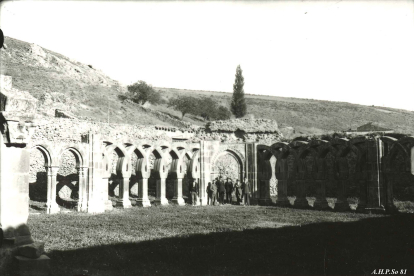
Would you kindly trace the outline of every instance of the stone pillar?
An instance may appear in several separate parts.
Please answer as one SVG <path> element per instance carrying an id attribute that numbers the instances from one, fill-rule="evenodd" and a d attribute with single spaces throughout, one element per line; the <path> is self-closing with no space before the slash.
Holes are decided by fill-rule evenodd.
<path id="1" fill-rule="evenodd" d="M 83 167 L 79 168 L 79 192 L 78 211 L 81 212 L 87 212 L 88 210 L 88 189 L 87 185 L 88 175 L 88 168 L 86 167 Z"/>
<path id="2" fill-rule="evenodd" d="M 306 173 L 305 168 L 305 164 L 302 163 L 304 162 L 302 159 L 296 161 L 300 163 L 296 165 L 298 166 L 296 173 L 295 190 L 295 194 L 296 198 L 294 203 L 294 207 L 303 208 L 308 208 L 309 206 L 308 202 L 306 198 L 306 182 L 305 177 Z"/>
<path id="3" fill-rule="evenodd" d="M 102 184 L 101 195 L 104 205 L 105 212 L 106 211 L 114 210 L 113 209 L 112 201 L 108 199 L 108 188 L 109 182 L 108 184 L 109 178 L 108 176 L 104 176 L 101 181 L 102 181 Z"/>
<path id="4" fill-rule="evenodd" d="M 259 179 L 260 185 L 260 193 L 259 204 L 262 205 L 271 205 L 272 201 L 270 197 L 270 179 Z"/>
<path id="5" fill-rule="evenodd" d="M 347 211 L 351 209 L 347 200 L 347 187 L 349 186 L 348 181 L 348 179 L 339 179 L 337 182 L 337 200 L 336 200 L 334 209 L 336 210 L 343 211 Z"/>
<path id="6" fill-rule="evenodd" d="M 316 179 L 316 185 L 317 189 L 316 194 L 316 199 L 315 199 L 313 207 L 316 209 L 328 209 L 329 207 L 328 203 L 326 199 L 326 179 Z"/>
<path id="7" fill-rule="evenodd" d="M 294 207 L 303 208 L 308 208 L 309 206 L 309 204 L 306 198 L 306 181 L 303 179 L 296 179 L 295 183 L 296 187 L 295 191 L 297 192 L 295 194 L 296 198 L 294 203 Z"/>
<path id="8" fill-rule="evenodd" d="M 257 144 L 255 143 L 247 143 L 245 148 L 246 152 L 246 174 L 248 179 L 251 184 L 251 204 L 258 204 L 259 199 L 260 197 L 260 193 L 258 181 L 257 164 Z"/>
<path id="9" fill-rule="evenodd" d="M 214 145 L 219 145 L 219 141 L 201 141 L 200 144 L 200 185 L 201 193 L 200 195 L 201 205 L 207 205 L 207 198 L 206 189 L 208 182 L 211 182 L 211 157 L 214 151 Z"/>
<path id="10" fill-rule="evenodd" d="M 174 196 L 172 200 L 173 203 L 178 205 L 180 206 L 184 206 L 185 204 L 185 202 L 182 196 L 182 179 L 180 178 L 176 179 L 174 179 Z"/>
<path id="11" fill-rule="evenodd" d="M 155 204 L 158 205 L 169 205 L 168 201 L 166 197 L 166 178 L 162 178 L 160 179 L 156 179 L 156 195 Z"/>
<path id="12" fill-rule="evenodd" d="M 124 208 L 131 208 L 132 206 L 131 202 L 129 199 L 129 181 L 130 177 L 128 176 L 129 177 L 124 177 L 120 178 L 119 189 L 119 198 L 116 204 L 117 206 L 121 206 Z"/>
<path id="13" fill-rule="evenodd" d="M 366 181 L 367 188 L 367 192 L 366 211 L 373 212 L 380 212 L 384 211 L 385 199 L 385 191 L 384 191 L 382 175 L 380 171 L 381 166 L 381 162 L 383 154 L 382 145 L 382 141 L 379 139 L 374 139 L 376 140 L 367 142 L 367 183 Z"/>
<path id="14" fill-rule="evenodd" d="M 275 174 L 278 181 L 277 190 L 277 199 L 276 204 L 279 206 L 290 206 L 290 203 L 287 197 L 287 184 L 288 172 L 287 159 L 277 158 L 276 163 Z"/>
<path id="15" fill-rule="evenodd" d="M 89 149 L 89 159 L 87 183 L 87 198 L 88 206 L 87 211 L 90 213 L 103 213 L 105 210 L 105 203 L 102 196 L 102 180 L 103 172 L 102 155 L 101 148 L 102 142 L 100 136 L 101 135 L 89 133 L 88 135 Z"/>
<path id="16" fill-rule="evenodd" d="M 60 209 L 56 201 L 56 196 L 57 192 L 56 188 L 57 184 L 57 175 L 59 168 L 60 167 L 55 166 L 47 168 L 47 176 L 48 174 L 47 183 L 48 187 L 47 189 L 48 193 L 47 198 L 47 214 L 52 214 L 61 212 L 60 211 Z"/>
<path id="17" fill-rule="evenodd" d="M 138 194 L 137 205 L 141 207 L 150 207 L 151 205 L 150 201 L 148 197 L 148 178 L 143 178 L 145 179 L 138 179 Z"/>

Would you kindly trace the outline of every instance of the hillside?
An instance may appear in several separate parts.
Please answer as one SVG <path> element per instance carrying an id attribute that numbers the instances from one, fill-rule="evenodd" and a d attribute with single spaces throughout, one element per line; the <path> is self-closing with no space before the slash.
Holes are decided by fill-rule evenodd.
<path id="1" fill-rule="evenodd" d="M 187 114 L 182 122 L 180 113 L 169 108 L 165 105 L 142 107 L 130 101 L 123 101 L 121 96 L 126 92 L 126 88 L 97 69 L 92 65 L 83 64 L 60 54 L 20 40 L 5 37 L 6 49 L 1 49 L 1 74 L 13 76 L 13 87 L 30 93 L 39 100 L 38 113 L 44 116 L 54 116 L 56 108 L 80 118 L 105 122 L 150 125 L 160 125 L 182 127 L 190 124 L 205 125 L 204 119 Z M 390 108 L 352 104 L 343 102 L 335 102 L 282 97 L 247 94 L 246 99 L 248 107 L 248 114 L 258 118 L 274 119 L 283 127 L 291 126 L 297 130 L 296 135 L 307 135 L 352 129 L 372 121 L 383 127 L 393 129 L 398 132 L 414 134 L 414 112 Z M 181 94 L 196 97 L 212 97 L 221 104 L 230 107 L 231 93 L 167 88 L 155 88 L 162 92 L 163 98 L 168 99 Z"/>
<path id="2" fill-rule="evenodd" d="M 344 131 L 350 129 L 354 129 L 369 122 L 373 122 L 382 127 L 389 128 L 401 133 L 414 134 L 414 112 L 410 111 L 391 108 L 374 106 L 367 106 L 342 102 L 338 102 L 318 100 L 246 94 L 246 99 L 248 114 L 252 114 L 257 118 L 275 119 L 279 124 L 279 126 L 293 126 L 296 130 L 297 134 L 322 134 L 327 132 L 340 131 Z M 231 98 L 232 94 L 225 92 L 205 91 L 167 88 L 156 88 L 162 91 L 164 96 L 169 98 L 179 94 L 197 97 L 205 96 L 212 97 L 223 105 L 230 107 Z"/>
<path id="3" fill-rule="evenodd" d="M 169 115 L 143 108 L 131 102 L 120 100 L 119 96 L 126 92 L 126 88 L 121 86 L 117 81 L 113 80 L 91 65 L 86 65 L 64 56 L 36 45 L 5 36 L 6 49 L 1 48 L 1 74 L 13 76 L 13 87 L 30 93 L 39 100 L 38 113 L 44 116 L 55 116 L 55 109 L 60 109 L 65 113 L 84 119 L 115 123 L 123 123 L 149 125 L 161 125 L 182 127 L 186 125 Z"/>

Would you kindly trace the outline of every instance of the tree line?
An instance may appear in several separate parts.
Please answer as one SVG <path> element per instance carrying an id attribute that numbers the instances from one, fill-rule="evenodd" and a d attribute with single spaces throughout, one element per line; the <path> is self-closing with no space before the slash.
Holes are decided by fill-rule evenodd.
<path id="1" fill-rule="evenodd" d="M 205 120 L 225 120 L 230 119 L 232 113 L 236 118 L 240 118 L 246 115 L 247 108 L 244 96 L 244 79 L 240 65 L 236 69 L 235 81 L 233 88 L 233 95 L 231 105 L 231 111 L 226 107 L 218 103 L 210 97 L 202 97 L 198 98 L 189 96 L 180 95 L 167 101 L 162 97 L 160 92 L 155 90 L 151 85 L 141 80 L 131 85 L 127 86 L 128 92 L 125 98 L 128 98 L 134 102 L 143 105 L 148 102 L 155 105 L 168 103 L 166 105 L 182 113 L 182 120 L 186 114 L 190 114 L 201 117 Z"/>

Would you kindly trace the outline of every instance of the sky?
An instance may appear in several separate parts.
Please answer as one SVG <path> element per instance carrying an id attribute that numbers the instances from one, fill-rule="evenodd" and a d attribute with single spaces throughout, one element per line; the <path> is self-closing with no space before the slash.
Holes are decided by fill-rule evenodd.
<path id="1" fill-rule="evenodd" d="M 39 45 L 100 69 L 109 76 L 127 85 L 142 79 L 156 87 L 164 87 L 232 92 L 236 68 L 240 64 L 245 80 L 244 93 L 339 101 L 414 110 L 414 1 L 403 0 L 389 1 L 338 0 L 334 1 L 297 1 L 72 1 L 5 1 L 1 3 L 0 26 L 5 35 Z"/>

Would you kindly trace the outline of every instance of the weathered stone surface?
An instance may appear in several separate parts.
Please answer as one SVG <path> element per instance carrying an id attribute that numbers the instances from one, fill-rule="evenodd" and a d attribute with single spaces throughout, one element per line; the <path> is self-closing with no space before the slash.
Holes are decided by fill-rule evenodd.
<path id="1" fill-rule="evenodd" d="M 1 75 L 0 76 L 0 84 L 1 90 L 10 90 L 12 87 L 12 78 L 11 76 Z"/>
<path id="2" fill-rule="evenodd" d="M 44 252 L 44 242 L 36 242 L 31 244 L 20 246 L 18 248 L 18 255 L 20 256 L 29 258 L 34 259 L 39 258 Z"/>

